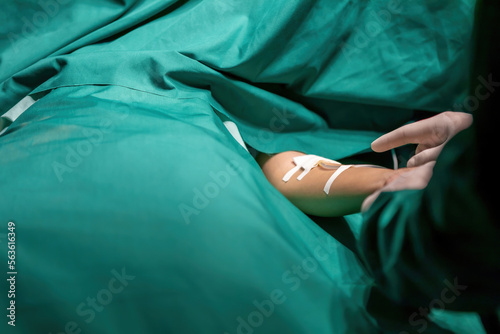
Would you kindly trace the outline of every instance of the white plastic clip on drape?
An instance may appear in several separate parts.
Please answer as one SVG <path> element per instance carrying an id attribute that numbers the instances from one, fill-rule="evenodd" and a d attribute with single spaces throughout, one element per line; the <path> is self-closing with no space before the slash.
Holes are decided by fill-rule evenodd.
<path id="1" fill-rule="evenodd" d="M 319 156 L 315 155 L 301 155 L 293 158 L 293 162 L 297 165 L 286 173 L 282 180 L 287 183 L 295 173 L 301 169 L 304 171 L 297 177 L 297 180 L 301 180 L 314 168 L 320 165 L 322 167 L 328 169 L 335 169 L 335 171 L 332 175 L 328 180 L 324 187 L 323 191 L 328 195 L 332 184 L 339 175 L 346 170 L 352 167 L 381 167 L 374 165 L 343 165 L 336 161 Z"/>

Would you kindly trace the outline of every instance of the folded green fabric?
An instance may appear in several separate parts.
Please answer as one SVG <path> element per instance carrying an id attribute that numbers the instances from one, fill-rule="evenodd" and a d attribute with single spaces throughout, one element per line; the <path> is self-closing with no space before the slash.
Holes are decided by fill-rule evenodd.
<path id="1" fill-rule="evenodd" d="M 381 297 L 353 248 L 340 235 L 357 240 L 362 222 L 360 214 L 324 221 L 341 231 L 327 233 L 269 184 L 252 156 L 235 141 L 218 116 L 235 121 L 245 142 L 255 150 L 268 153 L 297 150 L 338 160 L 368 151 L 370 142 L 381 133 L 413 119 L 415 110 L 441 111 L 461 102 L 467 89 L 465 82 L 473 1 L 409 1 L 215 1 L 80 1 L 44 0 L 7 4 L 1 14 L 0 65 L 0 115 L 31 93 L 38 101 L 13 122 L 0 138 L 0 238 L 10 222 L 15 223 L 16 251 L 15 299 L 3 294 L 0 303 L 6 308 L 15 300 L 15 329 L 21 333 L 150 333 L 386 333 L 415 332 L 415 328 L 408 320 L 413 312 Z M 439 326 L 429 320 L 426 333 L 449 333 L 447 324 L 464 323 L 464 333 L 479 325 L 473 313 L 444 319 Z M 0 261 L 8 262 L 7 243 L 1 242 Z M 10 281 L 2 280 L 0 290 L 9 291 Z M 11 331 L 8 316 L 0 325 Z"/>

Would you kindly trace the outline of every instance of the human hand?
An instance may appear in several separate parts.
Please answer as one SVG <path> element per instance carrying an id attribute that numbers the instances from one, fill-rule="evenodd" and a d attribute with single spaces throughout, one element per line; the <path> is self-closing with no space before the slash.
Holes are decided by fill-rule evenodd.
<path id="1" fill-rule="evenodd" d="M 415 154 L 407 163 L 407 167 L 413 167 L 425 165 L 429 162 L 436 161 L 445 144 L 454 136 L 471 125 L 473 120 L 472 115 L 467 113 L 447 111 L 432 117 L 403 126 L 384 135 L 372 142 L 371 146 L 374 151 L 379 152 L 383 152 L 407 144 L 418 144 Z"/>
<path id="2" fill-rule="evenodd" d="M 435 163 L 433 160 L 422 165 L 415 167 L 406 169 L 406 171 L 396 174 L 386 182 L 385 186 L 376 191 L 367 197 L 363 202 L 361 207 L 361 211 L 366 211 L 372 204 L 379 195 L 383 192 L 391 192 L 403 190 L 418 189 L 422 189 L 426 187 L 432 176 Z M 401 169 L 397 171 L 403 170 Z"/>
<path id="3" fill-rule="evenodd" d="M 390 192 L 413 189 L 422 189 L 426 187 L 432 176 L 435 163 L 445 144 L 458 133 L 471 125 L 473 120 L 471 115 L 466 113 L 446 111 L 435 116 L 413 123 L 403 126 L 380 137 L 371 143 L 372 149 L 377 152 L 383 152 L 404 145 L 412 143 L 418 145 L 415 154 L 407 163 L 408 171 L 398 174 L 386 182 L 385 186 L 373 193 L 364 200 L 362 206 L 362 211 L 366 211 L 380 194 L 382 192 Z"/>

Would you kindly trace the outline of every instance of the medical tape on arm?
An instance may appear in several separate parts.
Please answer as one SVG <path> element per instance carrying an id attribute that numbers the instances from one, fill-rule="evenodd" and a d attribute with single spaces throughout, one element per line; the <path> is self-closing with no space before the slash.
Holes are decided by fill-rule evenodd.
<path id="1" fill-rule="evenodd" d="M 327 169 L 337 169 L 328 180 L 323 190 L 328 196 L 332 184 L 339 175 L 346 170 L 352 167 L 373 167 L 384 168 L 379 166 L 373 165 L 341 165 L 339 162 L 319 156 L 313 155 L 301 155 L 293 158 L 293 162 L 297 165 L 286 173 L 282 180 L 285 182 L 289 181 L 294 174 L 301 169 L 305 170 L 297 177 L 299 181 L 303 179 L 311 170 L 319 165 Z"/>

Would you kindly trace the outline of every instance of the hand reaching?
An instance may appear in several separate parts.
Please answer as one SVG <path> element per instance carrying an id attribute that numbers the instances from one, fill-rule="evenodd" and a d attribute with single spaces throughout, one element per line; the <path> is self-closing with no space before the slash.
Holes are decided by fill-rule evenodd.
<path id="1" fill-rule="evenodd" d="M 418 144 L 415 154 L 407 163 L 407 167 L 413 167 L 420 166 L 432 161 L 436 160 L 444 146 L 451 138 L 461 131 L 469 127 L 472 123 L 472 115 L 461 112 L 455 112 L 447 111 L 432 117 L 403 126 L 384 135 L 375 140 L 371 146 L 374 151 L 379 152 L 383 152 L 407 144 Z"/>
<path id="2" fill-rule="evenodd" d="M 362 207 L 362 211 L 366 211 L 380 194 L 382 192 L 389 192 L 412 189 L 422 189 L 426 187 L 432 176 L 435 163 L 445 144 L 459 132 L 469 127 L 472 123 L 472 115 L 465 113 L 448 111 L 423 120 L 403 126 L 380 137 L 371 143 L 372 149 L 377 152 L 383 152 L 407 144 L 416 144 L 418 145 L 414 156 L 408 161 L 407 166 L 412 168 L 404 173 L 398 174 L 392 179 L 388 181 L 384 187 L 378 190 L 366 198 L 363 202 Z"/>

